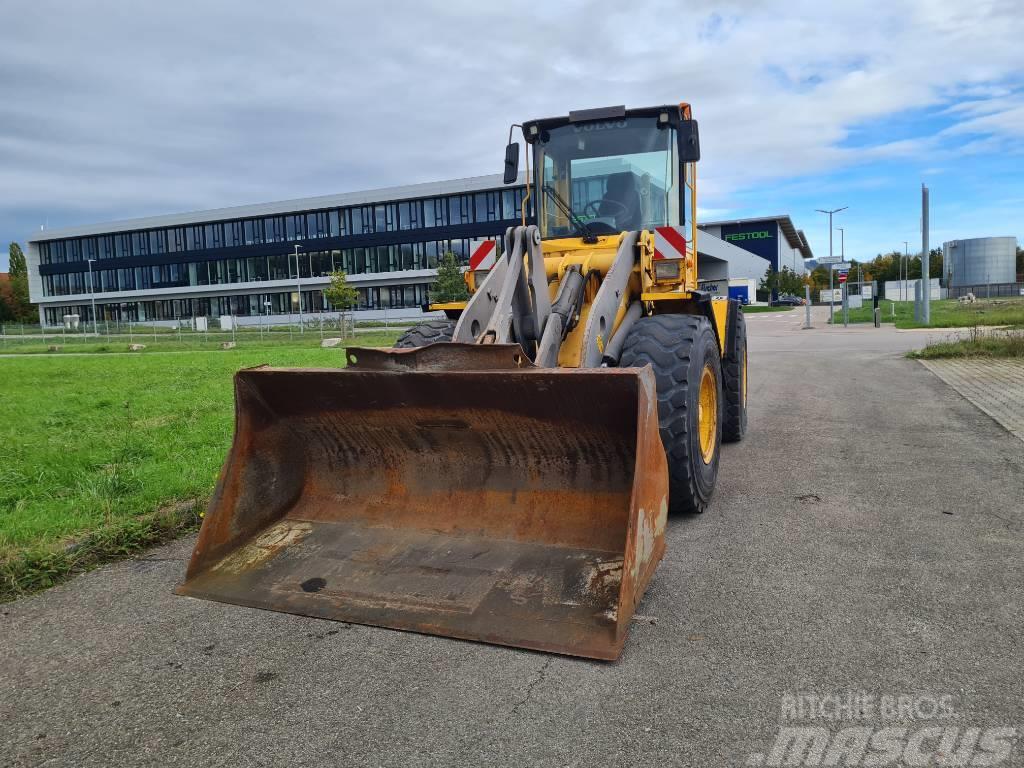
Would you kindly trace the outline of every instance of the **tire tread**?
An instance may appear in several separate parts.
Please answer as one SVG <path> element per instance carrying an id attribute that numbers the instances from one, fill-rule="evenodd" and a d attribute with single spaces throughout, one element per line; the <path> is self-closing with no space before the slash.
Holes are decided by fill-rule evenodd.
<path id="1" fill-rule="evenodd" d="M 705 317 L 692 315 L 667 314 L 644 317 L 638 320 L 629 333 L 620 358 L 619 367 L 640 367 L 649 363 L 654 371 L 656 380 L 660 431 L 668 462 L 670 486 L 669 508 L 672 513 L 701 513 L 706 507 L 710 498 L 701 495 L 691 464 L 689 424 L 690 392 L 689 369 L 694 345 L 709 326 Z"/>
<path id="2" fill-rule="evenodd" d="M 416 348 L 426 346 L 430 344 L 444 342 L 452 342 L 456 321 L 448 319 L 432 319 L 423 321 L 404 332 L 395 343 L 394 348 Z"/>

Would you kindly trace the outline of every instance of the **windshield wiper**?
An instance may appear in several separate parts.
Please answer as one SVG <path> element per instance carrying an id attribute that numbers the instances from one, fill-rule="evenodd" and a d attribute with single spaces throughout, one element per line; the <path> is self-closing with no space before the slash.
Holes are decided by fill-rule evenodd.
<path id="1" fill-rule="evenodd" d="M 597 236 L 593 234 L 587 225 L 578 215 L 573 212 L 571 208 L 559 194 L 553 188 L 544 184 L 543 188 L 551 197 L 555 203 L 565 215 L 569 218 L 577 232 L 582 238 L 584 243 L 593 244 L 598 242 Z"/>

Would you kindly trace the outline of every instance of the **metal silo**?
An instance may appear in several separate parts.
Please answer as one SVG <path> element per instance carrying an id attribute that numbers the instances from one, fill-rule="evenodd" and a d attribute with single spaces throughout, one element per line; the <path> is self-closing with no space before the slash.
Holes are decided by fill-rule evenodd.
<path id="1" fill-rule="evenodd" d="M 943 276 L 950 287 L 964 287 L 1009 284 L 1016 283 L 1016 237 L 984 237 L 944 242 L 943 247 Z"/>

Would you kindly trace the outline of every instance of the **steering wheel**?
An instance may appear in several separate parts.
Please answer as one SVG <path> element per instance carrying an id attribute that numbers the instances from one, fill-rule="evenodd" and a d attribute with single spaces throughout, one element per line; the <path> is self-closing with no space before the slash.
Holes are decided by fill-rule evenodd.
<path id="1" fill-rule="evenodd" d="M 595 200 L 588 203 L 584 208 L 583 213 L 591 216 L 595 218 L 599 216 L 598 209 L 602 203 L 609 203 L 615 206 L 619 209 L 619 213 L 613 213 L 612 218 L 616 217 L 620 215 L 628 216 L 630 212 L 626 205 L 618 201 L 611 199 L 604 199 L 602 200 Z M 590 212 L 593 207 L 593 213 Z"/>

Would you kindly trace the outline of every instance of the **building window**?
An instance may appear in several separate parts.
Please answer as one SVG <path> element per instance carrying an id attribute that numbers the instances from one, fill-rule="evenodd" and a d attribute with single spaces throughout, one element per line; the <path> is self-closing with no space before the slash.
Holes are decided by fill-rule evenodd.
<path id="1" fill-rule="evenodd" d="M 223 228 L 219 222 L 214 224 L 208 224 L 204 226 L 204 235 L 206 248 L 219 248 L 223 246 Z"/>
<path id="2" fill-rule="evenodd" d="M 284 226 L 282 217 L 277 216 L 273 217 L 268 217 L 264 219 L 265 243 L 271 243 L 284 242 Z"/>
<path id="3" fill-rule="evenodd" d="M 419 229 L 422 225 L 422 202 L 418 200 L 402 202 L 398 204 L 399 223 L 399 228 L 403 230 L 414 229 Z"/>
<path id="4" fill-rule="evenodd" d="M 497 191 L 477 193 L 474 195 L 475 217 L 475 222 L 489 222 L 501 220 L 501 193 Z"/>
<path id="5" fill-rule="evenodd" d="M 379 232 L 395 231 L 397 228 L 397 205 L 393 204 L 374 205 L 374 223 L 375 227 L 374 231 Z"/>
<path id="6" fill-rule="evenodd" d="M 424 215 L 424 226 L 429 227 L 439 227 L 448 225 L 448 207 L 446 198 L 430 198 L 423 201 Z"/>
<path id="7" fill-rule="evenodd" d="M 225 231 L 225 246 L 239 246 L 244 243 L 242 222 L 238 221 L 231 221 L 225 223 L 224 227 Z"/>
<path id="8" fill-rule="evenodd" d="M 343 212 L 336 209 L 334 209 L 329 212 L 329 232 L 331 237 L 337 237 L 344 233 L 344 226 Z"/>
<path id="9" fill-rule="evenodd" d="M 131 256 L 143 256 L 149 254 L 149 242 L 147 233 L 143 232 L 132 232 Z"/>
<path id="10" fill-rule="evenodd" d="M 243 222 L 243 228 L 244 240 L 246 245 L 254 245 L 263 243 L 262 228 L 262 221 L 259 219 L 251 219 Z"/>
<path id="11" fill-rule="evenodd" d="M 374 232 L 374 211 L 372 206 L 364 206 L 360 208 L 352 210 L 353 234 L 362 234 Z"/>
<path id="12" fill-rule="evenodd" d="M 287 240 L 290 241 L 305 239 L 304 226 L 304 217 L 301 214 L 285 216 L 285 235 Z"/>
<path id="13" fill-rule="evenodd" d="M 456 225 L 470 223 L 472 222 L 472 218 L 471 199 L 469 195 L 454 195 L 449 198 L 449 207 L 450 225 Z"/>
<path id="14" fill-rule="evenodd" d="M 306 222 L 308 238 L 322 238 L 330 236 L 330 227 L 328 211 L 319 211 L 321 212 L 310 213 L 306 215 Z"/>
<path id="15" fill-rule="evenodd" d="M 202 227 L 198 226 L 189 226 L 185 228 L 185 239 L 186 247 L 191 250 L 201 250 L 204 248 L 203 241 L 203 234 Z"/>
<path id="16" fill-rule="evenodd" d="M 521 195 L 517 195 L 519 189 L 507 189 L 502 191 L 502 218 L 507 220 L 515 218 L 520 215 Z"/>
<path id="17" fill-rule="evenodd" d="M 163 254 L 167 252 L 166 244 L 165 231 L 161 230 L 153 230 L 149 232 L 149 252 L 152 254 Z"/>

